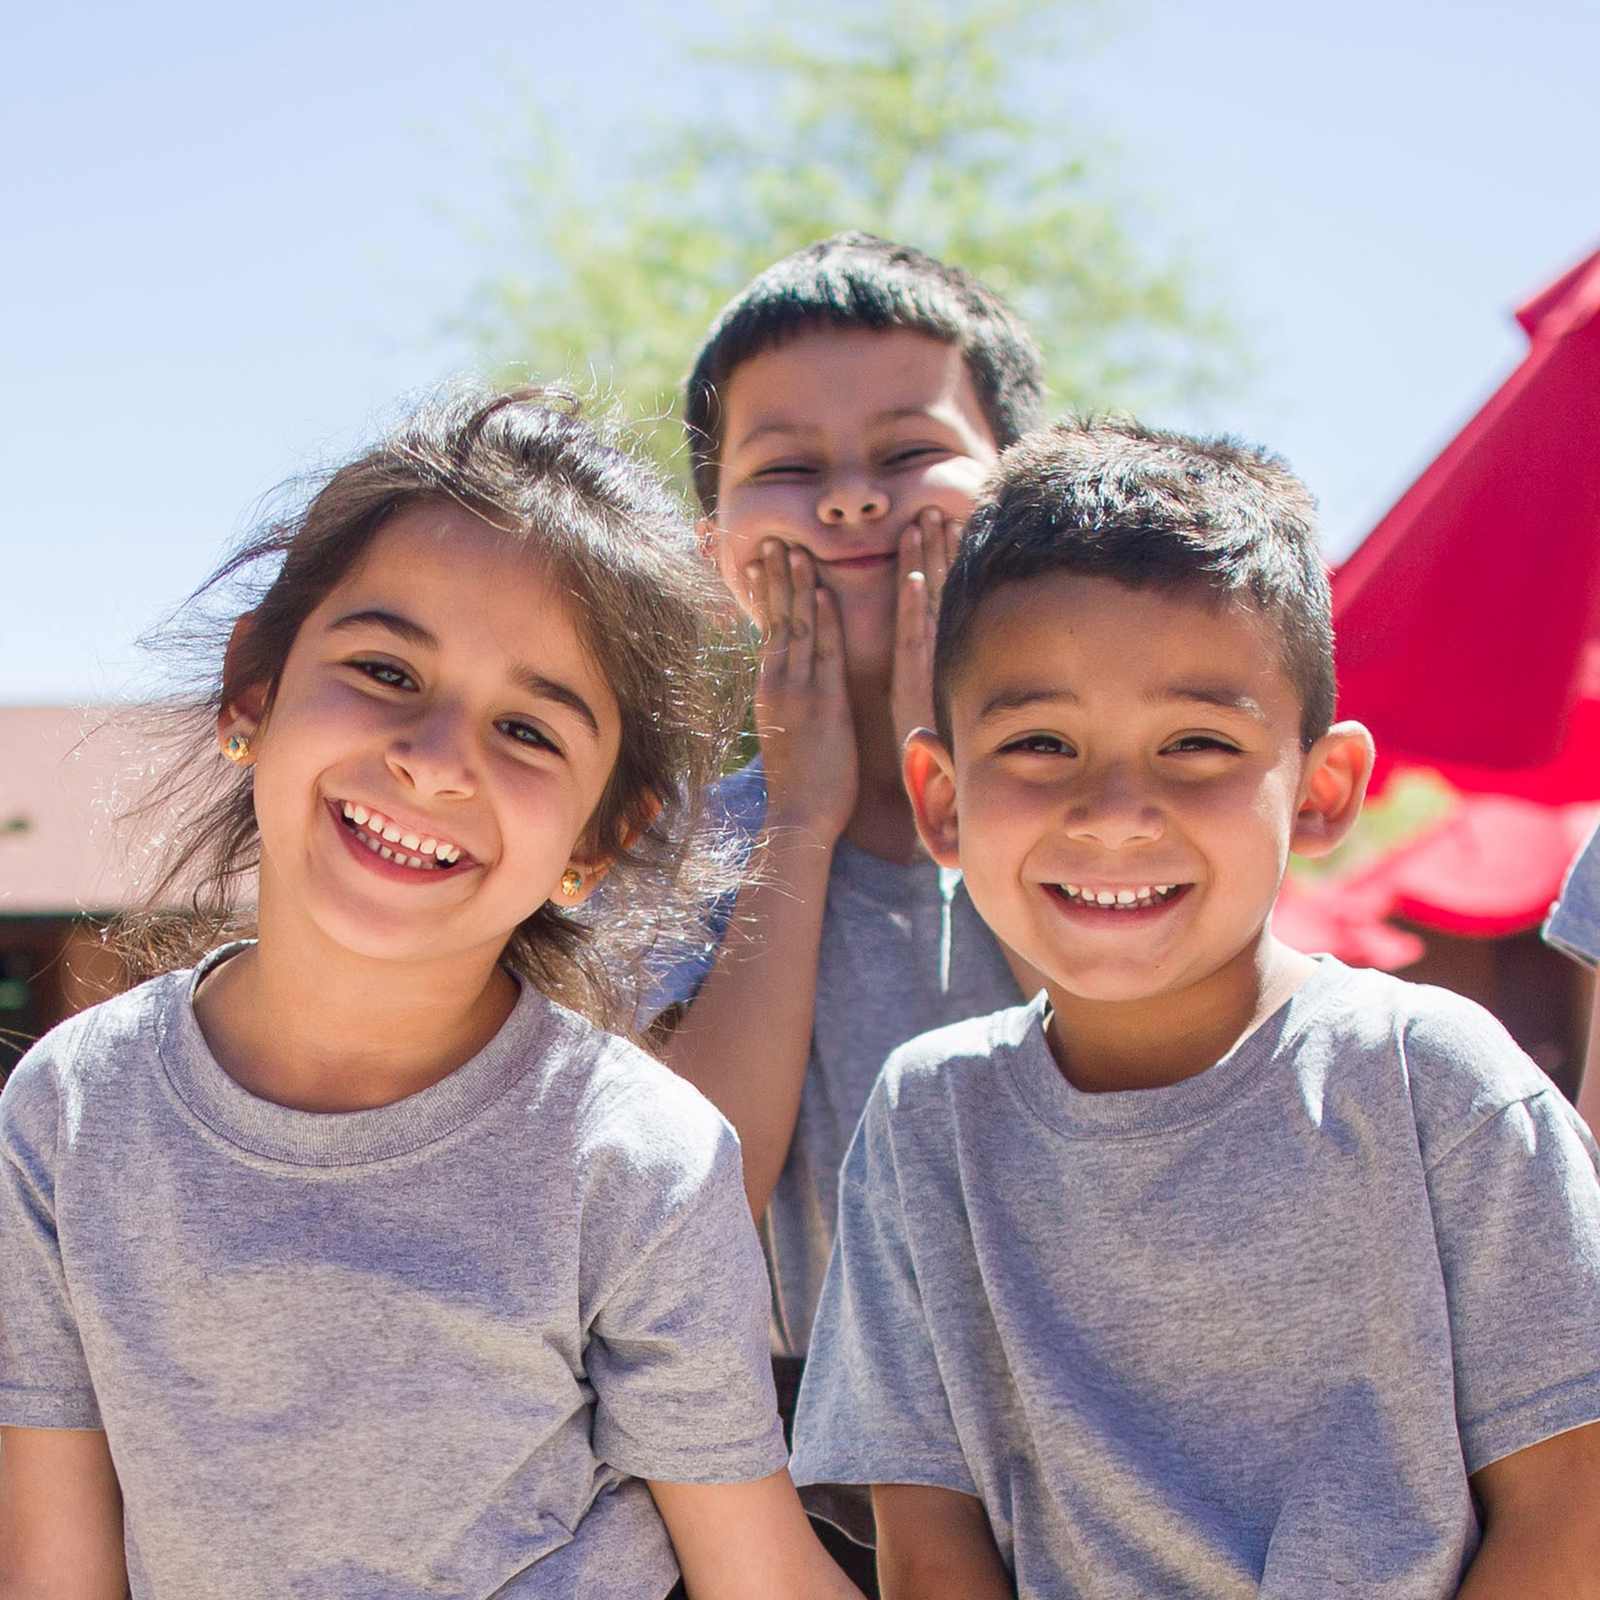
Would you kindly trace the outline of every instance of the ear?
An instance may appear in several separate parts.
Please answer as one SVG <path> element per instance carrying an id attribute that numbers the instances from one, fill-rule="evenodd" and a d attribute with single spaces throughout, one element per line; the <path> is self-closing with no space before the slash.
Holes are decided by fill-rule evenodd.
<path id="1" fill-rule="evenodd" d="M 903 752 L 903 781 L 913 809 L 918 833 L 930 856 L 942 867 L 959 868 L 959 835 L 953 758 L 937 735 L 926 729 L 917 729 L 908 737 Z"/>
<path id="2" fill-rule="evenodd" d="M 607 875 L 617 854 L 631 846 L 643 832 L 653 824 L 663 809 L 663 802 L 659 796 L 650 793 L 641 800 L 636 819 L 623 827 L 617 847 L 609 850 L 590 849 L 586 838 L 580 839 L 566 869 L 579 875 L 582 883 L 575 893 L 569 894 L 559 884 L 557 893 L 553 898 L 562 906 L 570 908 L 580 905 L 592 895 Z"/>
<path id="3" fill-rule="evenodd" d="M 242 659 L 253 624 L 253 614 L 245 614 L 234 623 L 225 653 L 222 680 L 226 696 L 218 712 L 217 731 L 219 747 L 225 747 L 232 736 L 254 737 L 265 720 L 268 700 L 267 685 L 240 682 L 244 672 Z"/>
<path id="4" fill-rule="evenodd" d="M 1325 856 L 1343 842 L 1360 815 L 1374 760 L 1374 743 L 1368 730 L 1356 721 L 1338 722 L 1315 744 L 1305 758 L 1300 798 L 1289 842 L 1293 852 L 1309 857 Z"/>

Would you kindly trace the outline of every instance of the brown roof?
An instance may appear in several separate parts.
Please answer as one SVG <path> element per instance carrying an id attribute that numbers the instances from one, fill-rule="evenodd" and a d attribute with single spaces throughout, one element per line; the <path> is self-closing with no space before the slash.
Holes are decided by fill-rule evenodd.
<path id="1" fill-rule="evenodd" d="M 126 905 L 134 894 L 139 857 L 112 825 L 118 802 L 116 786 L 134 764 L 127 708 L 0 707 L 0 917 L 116 910 Z"/>

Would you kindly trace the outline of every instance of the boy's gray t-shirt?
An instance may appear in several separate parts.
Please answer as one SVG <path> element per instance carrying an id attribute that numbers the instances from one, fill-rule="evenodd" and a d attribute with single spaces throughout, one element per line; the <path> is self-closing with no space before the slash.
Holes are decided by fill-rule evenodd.
<path id="1" fill-rule="evenodd" d="M 1545 941 L 1590 966 L 1600 965 L 1600 829 L 1597 829 L 1569 869 L 1560 893 L 1543 928 Z"/>
<path id="2" fill-rule="evenodd" d="M 660 1600 L 677 1577 L 669 1542 L 642 1478 L 695 1482 L 754 1480 L 785 1464 L 765 1342 L 766 1286 L 732 1130 L 695 1090 L 643 1054 L 524 987 L 511 1017 L 486 1049 L 437 1085 L 388 1107 L 333 1116 L 294 1111 L 249 1096 L 211 1058 L 192 1013 L 193 973 L 158 979 L 63 1024 L 22 1059 L 0 1099 L 0 1426 L 104 1429 L 124 1497 L 126 1551 L 134 1600 L 209 1600 L 216 1595 L 342 1600 L 549 1596 Z"/>
<path id="3" fill-rule="evenodd" d="M 793 1472 L 798 1483 L 912 1483 L 978 1496 L 1020 1593 L 1038 1600 L 1289 1600 L 1348 1593 L 1372 1600 L 1452 1597 L 1478 1538 L 1467 1475 L 1501 1457 L 1600 1416 L 1600 1154 L 1575 1113 L 1490 1016 L 1462 998 L 1326 960 L 1288 1004 L 1211 1070 L 1168 1089 L 1100 1094 L 1076 1092 L 1057 1071 L 1043 1034 L 1043 1001 L 922 1037 L 895 1053 L 876 1089 L 842 1174 L 840 1227 L 800 1401 Z"/>
<path id="4" fill-rule="evenodd" d="M 1017 1003 L 1019 990 L 996 940 L 977 914 L 957 873 L 942 870 L 926 858 L 908 866 L 885 861 L 840 840 L 834 849 L 823 919 L 811 1045 L 794 1137 L 761 1229 L 773 1289 L 772 1348 L 775 1355 L 804 1356 L 834 1237 L 839 1170 L 869 1094 L 886 1058 L 898 1045 L 930 1029 Z M 726 929 L 728 906 L 714 917 L 707 944 L 684 955 L 655 987 L 644 1009 L 649 1017 L 691 1001 L 712 966 Z M 762 827 L 765 805 L 764 777 L 759 760 L 719 784 L 716 801 L 735 834 L 751 839 Z"/>

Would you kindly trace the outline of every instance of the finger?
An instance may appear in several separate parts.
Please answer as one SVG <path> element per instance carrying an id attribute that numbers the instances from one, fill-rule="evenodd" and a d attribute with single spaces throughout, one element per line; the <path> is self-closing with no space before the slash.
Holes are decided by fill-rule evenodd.
<path id="1" fill-rule="evenodd" d="M 789 669 L 792 676 L 800 682 L 811 677 L 816 623 L 818 586 L 816 566 L 809 553 L 797 547 L 789 547 L 788 564 L 792 595 L 789 655 Z"/>
<path id="2" fill-rule="evenodd" d="M 914 520 L 902 533 L 898 549 L 898 576 L 896 626 L 896 654 L 921 650 L 927 622 L 927 587 L 923 564 L 925 553 L 923 532 L 919 521 Z"/>
<path id="3" fill-rule="evenodd" d="M 949 520 L 935 507 L 924 514 L 924 570 L 927 581 L 927 598 L 930 620 L 936 617 L 950 563 Z"/>
<path id="4" fill-rule="evenodd" d="M 819 687 L 843 693 L 845 674 L 845 654 L 842 624 L 836 598 L 826 587 L 819 586 L 816 591 L 815 605 L 814 676 Z"/>
<path id="5" fill-rule="evenodd" d="M 743 570 L 751 609 L 764 642 L 770 631 L 770 603 L 765 563 L 759 559 L 749 562 Z"/>
<path id="6" fill-rule="evenodd" d="M 762 547 L 761 558 L 765 573 L 768 610 L 768 630 L 771 644 L 777 651 L 786 651 L 788 647 L 793 600 L 793 592 L 786 546 L 779 540 L 770 540 Z"/>

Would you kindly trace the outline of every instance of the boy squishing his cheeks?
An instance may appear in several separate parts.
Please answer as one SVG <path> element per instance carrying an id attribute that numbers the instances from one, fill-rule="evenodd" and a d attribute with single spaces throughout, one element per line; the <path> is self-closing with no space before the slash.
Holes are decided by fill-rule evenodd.
<path id="1" fill-rule="evenodd" d="M 1010 309 L 974 279 L 917 251 L 863 234 L 843 234 L 784 258 L 746 287 L 714 325 L 687 384 L 686 417 L 705 542 L 736 598 L 765 628 L 756 716 L 761 759 L 723 784 L 722 805 L 760 847 L 761 872 L 734 905 L 727 935 L 673 969 L 653 999 L 668 1061 L 719 1106 L 740 1133 L 748 1195 L 762 1228 L 773 1285 L 773 1340 L 780 1401 L 792 1401 L 832 1240 L 838 1168 L 872 1084 L 889 1050 L 929 1027 L 1016 1003 L 1019 981 L 958 883 L 921 854 L 899 770 L 904 735 L 931 717 L 932 614 L 960 528 L 1000 450 L 1034 423 L 1042 388 L 1037 349 Z"/>
<path id="2" fill-rule="evenodd" d="M 918 733 L 905 758 L 920 833 L 936 861 L 961 868 L 977 911 L 1046 981 L 1034 1003 L 939 1029 L 893 1054 L 844 1163 L 838 1229 L 797 1418 L 796 1482 L 873 1485 L 883 1593 L 890 1598 L 1359 1597 L 1571 1600 L 1600 1593 L 1600 1160 L 1585 1126 L 1489 1015 L 1457 996 L 1295 953 L 1273 938 L 1269 917 L 1289 852 L 1326 853 L 1357 819 L 1373 753 L 1364 728 L 1335 724 L 1329 603 L 1308 494 L 1276 460 L 1250 448 L 1099 423 L 1041 431 L 1006 453 L 944 588 L 934 665 L 938 734 Z"/>

